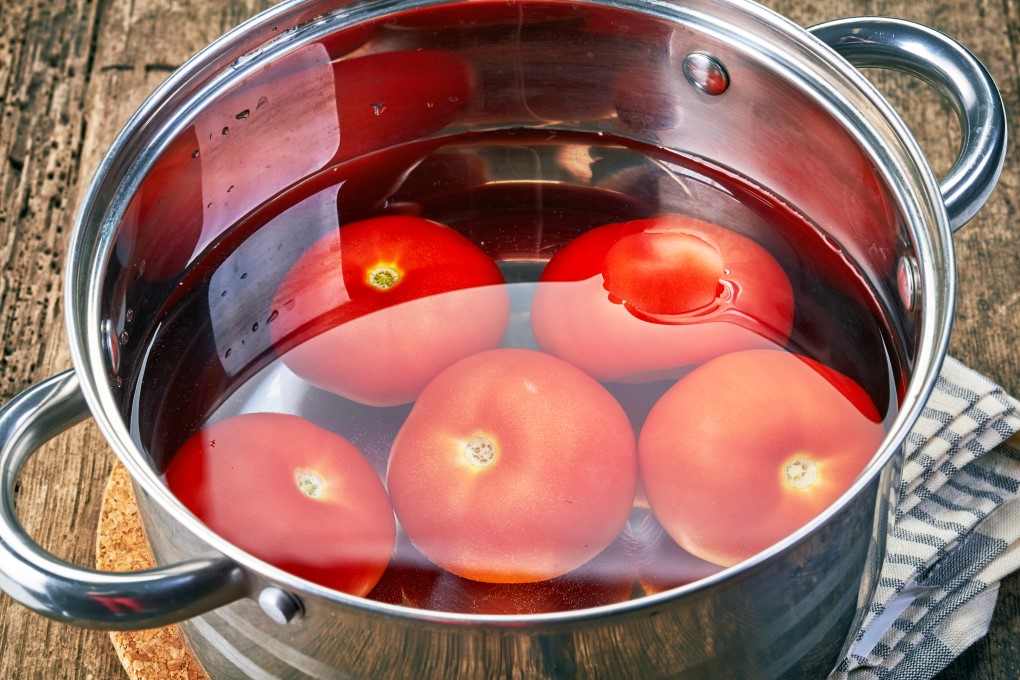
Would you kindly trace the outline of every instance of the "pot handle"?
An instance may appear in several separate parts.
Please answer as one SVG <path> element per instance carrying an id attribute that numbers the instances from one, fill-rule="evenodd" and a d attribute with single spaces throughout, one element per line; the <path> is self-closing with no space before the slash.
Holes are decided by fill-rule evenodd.
<path id="1" fill-rule="evenodd" d="M 823 23 L 807 29 L 855 66 L 886 68 L 906 73 L 929 83 L 951 102 L 959 118 L 962 136 L 962 148 L 954 164 L 940 184 L 951 227 L 955 231 L 965 224 L 987 200 L 1000 174 L 1005 159 L 1007 131 L 1005 110 L 1001 96 L 993 80 L 981 63 L 966 48 L 944 34 L 917 23 L 885 17 L 855 17 Z"/>
<path id="2" fill-rule="evenodd" d="M 240 567 L 223 556 L 210 556 L 144 571 L 122 573 L 102 572 L 68 563 L 45 551 L 29 537 L 18 521 L 14 506 L 14 489 L 20 470 L 31 454 L 43 443 L 84 419 L 89 411 L 74 370 L 69 370 L 39 383 L 16 396 L 0 410 L 0 589 L 28 608 L 62 622 L 102 629 L 119 630 L 153 628 L 185 619 L 241 598 L 247 594 L 246 577 Z"/>

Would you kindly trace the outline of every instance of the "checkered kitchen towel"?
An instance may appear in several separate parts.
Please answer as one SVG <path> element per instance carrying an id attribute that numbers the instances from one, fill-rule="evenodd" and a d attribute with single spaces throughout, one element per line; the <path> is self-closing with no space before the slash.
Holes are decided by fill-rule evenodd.
<path id="1" fill-rule="evenodd" d="M 1020 419 L 1020 403 L 984 377 L 950 358 L 946 361 L 935 390 L 908 438 L 896 520 L 890 533 L 880 579 L 867 614 L 849 652 L 829 680 L 860 680 L 877 679 L 920 680 L 933 677 L 960 653 L 987 632 L 996 601 L 1000 579 L 1020 567 Z"/>

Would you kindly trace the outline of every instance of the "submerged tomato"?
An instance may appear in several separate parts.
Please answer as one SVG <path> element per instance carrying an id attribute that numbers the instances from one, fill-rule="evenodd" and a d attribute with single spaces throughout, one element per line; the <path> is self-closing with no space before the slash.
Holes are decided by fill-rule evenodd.
<path id="1" fill-rule="evenodd" d="M 541 349 L 573 363 L 599 380 L 640 382 L 679 377 L 686 367 L 732 351 L 783 346 L 789 338 L 794 313 L 792 287 L 782 268 L 766 250 L 745 236 L 719 226 L 685 217 L 670 216 L 597 227 L 568 243 L 549 262 L 536 289 L 532 310 L 532 329 Z"/>
<path id="2" fill-rule="evenodd" d="M 293 265 L 276 291 L 273 306 L 277 316 L 269 326 L 274 345 L 288 368 L 317 387 L 368 405 L 385 406 L 411 402 L 434 375 L 467 355 L 498 346 L 509 323 L 509 302 L 501 273 L 494 261 L 457 230 L 417 217 L 388 216 L 346 224 L 313 244 Z"/>
<path id="3" fill-rule="evenodd" d="M 560 576 L 587 562 L 611 543 L 627 519 L 635 493 L 636 467 L 634 436 L 625 412 L 604 388 L 570 364 L 538 352 L 518 349 L 500 349 L 469 356 L 437 376 L 421 393 L 392 447 L 387 476 L 388 489 L 401 526 L 421 552 L 444 569 L 472 580 L 503 583 L 536 582 Z"/>
<path id="4" fill-rule="evenodd" d="M 181 502 L 217 534 L 258 558 L 290 573 L 330 588 L 360 596 L 368 594 L 385 570 L 395 543 L 395 520 L 385 489 L 373 468 L 351 442 L 296 416 L 270 413 L 238 415 L 208 426 L 192 436 L 172 458 L 166 472 L 166 483 Z"/>
<path id="5" fill-rule="evenodd" d="M 666 392 L 649 413 L 639 438 L 639 460 L 642 478 L 650 507 L 667 532 L 682 548 L 707 561 L 729 566 L 754 555 L 799 529 L 831 504 L 849 488 L 881 445 L 885 432 L 872 400 L 856 382 L 811 359 L 779 350 L 753 350 L 721 356 L 697 368 Z"/>

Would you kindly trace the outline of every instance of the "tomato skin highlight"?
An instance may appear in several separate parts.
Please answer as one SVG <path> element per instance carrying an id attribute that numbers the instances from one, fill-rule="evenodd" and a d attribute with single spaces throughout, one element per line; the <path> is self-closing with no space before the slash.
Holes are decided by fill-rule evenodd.
<path id="1" fill-rule="evenodd" d="M 166 483 L 179 500 L 214 532 L 259 559 L 315 583 L 358 596 L 365 596 L 382 576 L 394 548 L 396 528 L 392 509 L 380 478 L 358 449 L 344 438 L 296 416 L 272 413 L 255 413 L 231 417 L 203 428 L 185 442 L 166 469 Z"/>
<path id="2" fill-rule="evenodd" d="M 877 451 L 886 433 L 878 413 L 869 396 L 854 381 L 811 359 L 779 350 L 751 350 L 717 357 L 694 370 L 663 395 L 650 412 L 639 437 L 639 464 L 650 507 L 661 525 L 683 549 L 707 561 L 726 566 L 745 560 L 798 530 L 839 498 L 853 483 Z"/>
<path id="3" fill-rule="evenodd" d="M 625 523 L 634 498 L 637 477 L 634 433 L 622 408 L 602 386 L 571 365 L 548 355 L 524 349 L 498 349 L 469 356 L 437 376 L 423 391 L 393 443 L 387 474 L 387 485 L 399 522 L 417 548 L 437 565 L 463 578 L 496 583 L 529 583 L 554 578 L 579 567 L 609 545 Z"/>
<path id="4" fill-rule="evenodd" d="M 317 387 L 371 406 L 388 406 L 411 402 L 432 377 L 464 356 L 499 345 L 509 322 L 509 298 L 503 286 L 503 276 L 493 260 L 459 232 L 429 220 L 405 216 L 386 216 L 346 224 L 313 244 L 292 266 L 277 290 L 272 306 L 278 315 L 269 326 L 275 349 L 290 369 Z"/>
<path id="5" fill-rule="evenodd" d="M 693 311 L 708 305 L 716 299 L 724 269 L 721 255 L 710 243 L 693 235 L 681 232 L 672 233 L 668 232 L 641 231 L 624 235 L 608 249 L 603 264 L 604 287 L 614 297 L 650 314 L 680 314 Z"/>
<path id="6" fill-rule="evenodd" d="M 789 338 L 794 314 L 792 286 L 781 266 L 767 251 L 752 240 L 726 228 L 685 217 L 669 216 L 599 226 L 568 243 L 550 259 L 536 288 L 532 309 L 532 330 L 541 349 L 570 362 L 602 381 L 639 382 L 678 378 L 690 366 L 727 353 L 749 349 L 783 347 Z M 669 283 L 654 283 L 639 301 L 653 308 L 642 310 L 624 302 L 613 291 L 619 278 L 630 279 L 624 289 L 639 290 L 649 277 L 661 281 L 670 263 L 656 263 L 655 274 L 647 274 L 649 254 L 636 256 L 642 266 L 628 272 L 625 252 L 608 257 L 627 237 L 663 235 L 685 235 L 703 241 L 718 253 L 724 270 L 717 300 L 705 307 L 663 314 L 678 303 L 690 305 L 703 301 L 701 291 L 693 295 L 683 286 L 674 290 Z M 704 289 L 718 264 L 703 256 L 693 289 Z"/>

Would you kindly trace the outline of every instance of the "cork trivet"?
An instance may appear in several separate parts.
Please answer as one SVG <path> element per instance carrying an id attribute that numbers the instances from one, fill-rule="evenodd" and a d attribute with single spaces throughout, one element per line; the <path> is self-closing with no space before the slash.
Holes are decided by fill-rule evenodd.
<path id="1" fill-rule="evenodd" d="M 96 559 L 97 568 L 106 571 L 135 571 L 154 567 L 154 560 L 144 532 L 129 475 L 124 467 L 118 463 L 112 472 L 104 492 L 97 532 Z M 125 632 L 112 632 L 110 635 L 117 654 L 131 680 L 210 680 L 208 676 L 191 651 L 178 625 L 154 629 Z"/>

